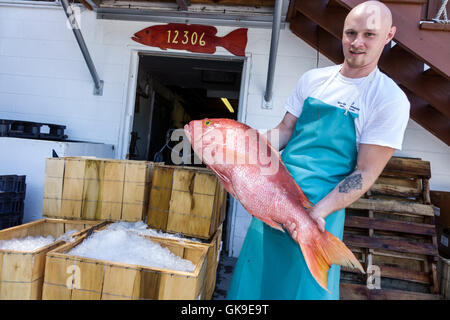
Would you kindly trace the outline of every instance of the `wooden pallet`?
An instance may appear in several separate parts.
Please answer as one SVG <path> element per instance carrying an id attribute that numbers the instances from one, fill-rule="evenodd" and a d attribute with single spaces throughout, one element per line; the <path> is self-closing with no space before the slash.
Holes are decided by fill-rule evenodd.
<path id="1" fill-rule="evenodd" d="M 369 191 L 361 198 L 346 209 L 346 216 L 343 240 L 369 272 L 365 275 L 357 274 L 353 270 L 342 268 L 341 277 L 341 299 L 435 299 L 439 297 L 439 289 L 436 269 L 438 258 L 437 242 L 434 218 L 434 211 L 430 201 L 429 180 L 431 176 L 430 163 L 419 159 L 400 158 L 394 157 L 389 162 L 381 175 Z"/>

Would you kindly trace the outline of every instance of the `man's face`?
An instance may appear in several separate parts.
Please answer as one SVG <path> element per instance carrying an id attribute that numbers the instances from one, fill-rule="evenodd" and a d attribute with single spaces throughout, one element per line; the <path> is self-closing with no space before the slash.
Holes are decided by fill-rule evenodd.
<path id="1" fill-rule="evenodd" d="M 353 68 L 358 68 L 375 64 L 376 65 L 386 43 L 390 42 L 390 26 L 386 25 L 386 21 L 380 15 L 378 10 L 371 11 L 364 8 L 352 13 L 347 17 L 344 26 L 342 42 L 344 56 L 348 65 Z"/>

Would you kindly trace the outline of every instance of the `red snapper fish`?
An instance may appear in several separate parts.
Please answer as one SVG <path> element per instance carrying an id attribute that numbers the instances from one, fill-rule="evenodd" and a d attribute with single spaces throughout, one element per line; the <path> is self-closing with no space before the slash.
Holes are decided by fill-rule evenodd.
<path id="1" fill-rule="evenodd" d="M 223 47 L 235 55 L 240 56 L 245 56 L 245 49 L 247 42 L 247 28 L 242 28 L 234 30 L 224 37 L 216 37 L 217 28 L 213 26 L 197 25 L 191 25 L 172 23 L 165 25 L 157 25 L 146 28 L 134 34 L 132 40 L 145 45 L 157 47 L 164 50 L 168 49 L 187 50 L 191 52 L 208 53 L 215 53 L 217 45 Z"/>
<path id="2" fill-rule="evenodd" d="M 277 230 L 285 232 L 282 226 L 289 226 L 295 222 L 295 230 L 291 230 L 291 236 L 299 245 L 311 274 L 321 287 L 327 290 L 327 281 L 328 271 L 332 264 L 355 268 L 364 273 L 362 266 L 345 244 L 336 237 L 327 231 L 321 232 L 316 223 L 305 210 L 312 205 L 285 167 L 278 153 L 266 139 L 255 130 L 246 125 L 230 119 L 205 119 L 192 121 L 184 127 L 185 133 L 196 155 L 213 171 L 229 193 L 240 202 L 249 213 Z"/>

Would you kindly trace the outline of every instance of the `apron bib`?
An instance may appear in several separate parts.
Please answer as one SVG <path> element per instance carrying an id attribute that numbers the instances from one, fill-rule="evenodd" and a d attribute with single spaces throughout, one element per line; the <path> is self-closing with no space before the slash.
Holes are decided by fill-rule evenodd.
<path id="1" fill-rule="evenodd" d="M 253 217 L 237 262 L 226 299 L 315 299 L 339 299 L 340 266 L 332 265 L 328 274 L 328 292 L 319 286 L 312 276 L 303 257 L 300 247 L 289 235 L 273 228 Z M 282 154 L 282 159 L 289 172 L 311 202 L 315 204 L 327 195 L 341 181 L 355 169 L 357 157 L 356 134 L 354 121 L 358 114 L 327 104 L 317 98 L 309 97 L 304 102 L 302 111 L 290 140 Z M 325 218 L 326 230 L 342 240 L 345 216 L 345 208 L 332 213 Z M 360 91 L 348 102 L 347 109 L 373 77 L 375 70 L 364 81 Z M 336 76 L 340 68 L 320 88 L 319 97 Z"/>

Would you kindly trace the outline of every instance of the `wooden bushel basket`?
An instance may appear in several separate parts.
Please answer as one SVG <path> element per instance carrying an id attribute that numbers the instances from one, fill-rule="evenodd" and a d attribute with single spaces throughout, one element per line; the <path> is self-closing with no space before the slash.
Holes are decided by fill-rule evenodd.
<path id="1" fill-rule="evenodd" d="M 44 278 L 44 272 L 46 260 L 46 253 L 64 244 L 64 241 L 60 240 L 31 252 L 24 252 L 12 250 L 0 250 L 0 299 L 5 300 L 40 300 L 42 295 L 42 285 Z M 75 238 L 87 232 L 93 227 L 98 227 L 102 225 L 98 221 L 47 219 L 43 219 L 32 222 L 0 231 L 0 240 L 9 240 L 15 238 L 21 238 L 29 236 L 46 236 L 51 235 L 56 239 L 69 230 L 77 230 L 79 231 L 71 236 Z"/>
<path id="2" fill-rule="evenodd" d="M 202 245 L 169 239 L 163 239 L 149 236 L 145 237 L 167 248 L 173 253 L 194 263 L 196 269 L 192 272 L 187 272 L 106 261 L 70 255 L 67 253 L 73 248 L 82 242 L 88 235 L 83 235 L 74 242 L 67 244 L 47 253 L 47 259 L 43 289 L 43 300 L 113 300 L 122 299 L 126 300 L 145 299 L 169 300 L 200 299 L 204 289 L 206 273 L 206 259 L 208 248 Z"/>
<path id="3" fill-rule="evenodd" d="M 211 170 L 202 168 L 188 167 L 181 167 L 162 165 L 155 165 L 154 170 L 148 210 L 147 223 L 151 228 L 159 229 L 165 232 L 176 233 L 180 233 L 185 236 L 206 239 L 211 239 L 220 225 L 225 220 L 226 200 L 227 195 L 226 191 Z"/>

